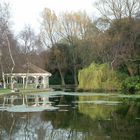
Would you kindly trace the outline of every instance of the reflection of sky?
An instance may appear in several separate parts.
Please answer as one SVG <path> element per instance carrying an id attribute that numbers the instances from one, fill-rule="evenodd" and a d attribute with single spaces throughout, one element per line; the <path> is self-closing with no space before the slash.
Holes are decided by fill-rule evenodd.
<path id="1" fill-rule="evenodd" d="M 15 132 L 14 134 L 13 133 L 11 138 L 15 140 L 25 140 L 23 139 L 30 140 L 65 140 L 71 137 L 76 140 L 81 140 L 82 138 L 82 133 L 74 131 L 72 133 L 71 129 L 54 129 L 51 123 L 51 121 L 45 122 L 43 122 L 39 116 L 40 115 L 34 114 L 30 119 L 27 113 L 25 117 L 16 118 L 15 126 L 13 128 L 13 132 Z M 3 140 L 7 140 L 8 138 L 9 137 L 3 136 Z M 16 128 L 17 126 L 21 126 L 20 127 L 15 133 Z"/>
<path id="2" fill-rule="evenodd" d="M 66 140 L 70 139 L 75 140 L 82 140 L 83 138 L 87 138 L 95 136 L 99 134 L 103 136 L 99 140 L 105 140 L 105 137 L 109 137 L 109 134 L 113 135 L 115 131 L 114 139 L 120 136 L 125 138 L 129 129 L 130 135 L 130 139 L 137 134 L 139 134 L 140 125 L 138 121 L 140 117 L 139 111 L 139 106 L 133 106 L 134 104 L 129 108 L 128 104 L 123 103 L 122 105 L 115 105 L 120 102 L 115 102 L 119 99 L 119 101 L 123 100 L 125 97 L 125 101 L 130 101 L 131 96 L 132 103 L 135 99 L 139 99 L 140 97 L 139 95 L 132 95 L 110 94 L 99 94 L 97 97 L 97 94 L 85 93 L 80 94 L 75 92 L 76 93 L 70 93 L 71 95 L 75 94 L 76 96 L 79 95 L 78 109 L 70 110 L 66 112 L 51 112 L 43 111 L 45 112 L 23 113 L 18 113 L 0 112 L 0 133 L 2 136 L 2 138 L 0 134 L 0 140 L 8 140 L 11 131 L 11 139 L 14 140 Z M 61 109 L 65 109 L 62 101 L 59 105 Z M 67 95 L 68 93 L 60 92 L 58 92 L 62 95 Z M 42 98 L 45 94 L 47 98 L 49 93 L 40 95 Z M 50 93 L 50 95 L 57 95 L 55 91 L 55 93 Z M 129 117 L 132 117 L 130 122 Z M 124 116 L 121 119 L 120 116 Z M 121 135 L 120 134 L 121 131 Z"/>

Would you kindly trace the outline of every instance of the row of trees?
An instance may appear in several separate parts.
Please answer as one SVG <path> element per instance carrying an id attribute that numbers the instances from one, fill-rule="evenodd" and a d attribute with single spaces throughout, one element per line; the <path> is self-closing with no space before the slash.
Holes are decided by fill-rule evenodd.
<path id="1" fill-rule="evenodd" d="M 57 69 L 60 75 L 62 83 L 62 85 L 65 85 L 65 79 L 64 81 L 65 74 L 69 71 L 73 77 L 74 81 L 74 82 L 77 86 L 77 75 L 78 69 L 89 64 L 92 60 L 90 62 L 86 62 L 86 61 L 90 61 L 86 58 L 90 51 L 91 52 L 92 47 L 91 38 L 90 40 L 91 35 L 89 35 L 89 31 L 93 33 L 92 35 L 97 34 L 93 32 L 98 32 L 98 30 L 95 26 L 94 24 L 85 12 L 79 12 L 73 13 L 75 12 L 68 13 L 64 13 L 60 16 L 59 17 L 52 11 L 48 9 L 44 9 L 42 16 L 43 20 L 41 33 L 43 41 L 45 44 L 49 41 L 50 42 L 49 51 L 47 49 L 48 55 L 47 54 L 48 64 L 46 64 L 52 68 L 53 68 L 52 65 Z M 93 59 L 90 56 L 89 59 Z"/>
<path id="2" fill-rule="evenodd" d="M 134 0 L 100 0 L 96 5 L 102 16 L 95 21 L 92 21 L 86 13 L 82 12 L 77 12 L 65 13 L 59 16 L 58 16 L 52 11 L 48 9 L 44 9 L 42 16 L 43 20 L 42 25 L 43 30 L 42 33 L 45 39 L 49 40 L 51 45 L 50 46 L 47 57 L 48 61 L 47 62 L 48 66 L 56 65 L 52 68 L 59 71 L 62 80 L 62 84 L 64 84 L 64 78 L 69 70 L 74 78 L 74 82 L 77 86 L 77 74 L 79 69 L 86 67 L 94 61 L 95 62 L 100 64 L 105 63 L 109 63 L 112 70 L 118 70 L 126 73 L 131 76 L 138 75 L 139 73 L 139 66 L 140 48 L 139 44 L 140 40 L 140 15 L 139 11 L 140 5 L 140 1 Z"/>
<path id="3" fill-rule="evenodd" d="M 140 48 L 140 15 L 139 11 L 140 5 L 140 0 L 100 0 L 96 5 L 101 14 L 101 17 L 94 21 L 84 12 L 69 12 L 63 13 L 59 16 L 53 11 L 47 8 L 44 9 L 41 16 L 42 17 L 40 33 L 36 35 L 33 29 L 29 26 L 24 26 L 26 27 L 22 30 L 16 38 L 13 33 L 10 29 L 10 12 L 7 4 L 3 3 L 0 3 L 0 48 L 2 53 L 1 60 L 1 71 L 4 72 L 10 71 L 12 73 L 14 69 L 18 70 L 18 67 L 22 64 L 27 63 L 25 64 L 33 63 L 53 73 L 52 79 L 52 83 L 65 85 L 66 84 L 78 84 L 77 77 L 79 70 L 88 66 L 93 62 L 100 64 L 105 63 L 109 63 L 111 68 L 114 70 L 118 70 L 126 73 L 132 76 L 139 74 L 139 66 Z"/>

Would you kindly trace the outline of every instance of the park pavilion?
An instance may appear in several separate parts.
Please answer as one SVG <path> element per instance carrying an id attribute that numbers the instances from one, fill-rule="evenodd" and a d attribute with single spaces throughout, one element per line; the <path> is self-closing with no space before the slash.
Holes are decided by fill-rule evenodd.
<path id="1" fill-rule="evenodd" d="M 49 78 L 51 75 L 52 74 L 39 67 L 35 65 L 30 63 L 31 64 L 25 65 L 23 65 L 14 69 L 15 70 L 11 73 L 5 73 L 4 75 L 5 79 L 5 83 L 6 87 L 10 86 L 12 88 L 10 89 L 19 88 L 42 88 L 44 89 L 49 88 Z"/>

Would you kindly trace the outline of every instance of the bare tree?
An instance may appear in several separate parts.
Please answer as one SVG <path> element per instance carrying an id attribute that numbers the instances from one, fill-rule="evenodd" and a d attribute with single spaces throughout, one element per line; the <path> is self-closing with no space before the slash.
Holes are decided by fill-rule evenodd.
<path id="1" fill-rule="evenodd" d="M 15 63 L 11 49 L 11 47 L 9 39 L 7 34 L 6 31 L 3 33 L 5 39 L 7 40 L 5 40 L 7 44 L 10 57 L 12 62 L 11 73 L 11 89 L 13 89 L 13 86 L 12 75 L 15 65 Z"/>
<path id="2" fill-rule="evenodd" d="M 25 55 L 25 63 L 27 70 L 26 81 L 25 88 L 27 88 L 28 79 L 29 67 L 29 66 L 31 62 L 31 55 L 33 51 L 34 53 L 35 49 L 36 37 L 34 32 L 29 25 L 28 26 L 24 26 L 26 27 L 20 32 L 19 38 L 19 42 L 21 46 L 21 48 L 20 48 L 22 53 Z"/>
<path id="3" fill-rule="evenodd" d="M 99 1 L 95 3 L 97 7 L 97 8 L 103 17 L 109 20 L 109 21 L 115 18 L 116 19 L 121 19 L 125 17 L 130 17 L 128 18 L 134 17 L 137 12 L 139 11 L 140 7 L 140 0 L 99 0 Z"/>
<path id="4" fill-rule="evenodd" d="M 62 55 L 60 51 L 58 50 L 57 43 L 58 43 L 60 39 L 60 35 L 57 33 L 59 32 L 61 28 L 59 23 L 58 18 L 55 13 L 56 12 L 49 10 L 51 9 L 45 8 L 42 14 L 42 20 L 43 18 L 42 25 L 41 33 L 42 35 L 42 40 L 44 44 L 50 48 L 52 47 L 53 55 L 55 58 L 55 62 L 60 74 L 61 79 L 61 83 L 63 87 L 64 85 L 65 87 L 64 74 L 62 70 L 62 63 L 64 62 L 60 61 L 60 56 Z"/>
<path id="5" fill-rule="evenodd" d="M 80 40 L 87 38 L 87 33 L 89 28 L 88 27 L 90 26 L 88 26 L 91 22 L 90 18 L 89 18 L 85 12 L 73 12 L 69 13 L 64 13 L 61 17 L 61 23 L 62 27 L 60 28 L 62 28 L 60 33 L 63 38 L 67 40 L 65 41 L 71 46 L 71 50 L 70 50 L 72 58 L 71 60 L 73 71 L 74 78 L 75 84 L 76 85 L 78 84 L 77 79 L 77 71 L 78 66 L 77 62 L 78 54 L 79 56 L 77 49 L 78 51 L 77 47 L 79 47 L 80 43 L 79 45 Z"/>
<path id="6" fill-rule="evenodd" d="M 0 3 L 0 14 L 1 12 L 0 17 L 0 39 L 2 44 L 1 45 L 0 43 L 1 47 L 6 46 L 8 47 L 8 51 L 10 56 L 11 62 L 12 60 L 11 75 L 12 75 L 15 65 L 15 62 L 12 54 L 10 42 L 9 37 L 10 32 L 9 27 L 10 20 L 9 22 L 10 17 L 9 4 L 5 3 Z M 4 84 L 4 89 L 5 87 L 5 80 L 3 68 L 2 69 L 2 76 Z M 12 81 L 11 83 L 11 89 L 12 87 Z"/>
<path id="7" fill-rule="evenodd" d="M 112 68 L 116 65 L 118 65 L 122 63 L 126 66 L 128 70 L 130 75 L 133 75 L 134 73 L 131 68 L 130 60 L 134 60 L 136 57 L 139 50 L 136 44 L 138 37 L 139 28 L 137 28 L 138 23 L 139 25 L 138 21 L 135 20 L 135 16 L 138 12 L 140 8 L 140 0 L 101 0 L 97 3 L 96 4 L 98 9 L 103 17 L 104 20 L 102 21 L 107 21 L 109 24 L 108 28 L 106 29 L 104 34 L 106 35 L 106 44 L 102 44 L 102 46 L 107 46 L 105 49 L 106 55 L 110 59 L 106 60 L 111 63 Z"/>
<path id="8" fill-rule="evenodd" d="M 56 12 L 49 10 L 51 9 L 45 8 L 42 13 L 42 17 L 41 15 L 42 19 L 41 34 L 42 40 L 43 42 L 46 47 L 50 47 L 50 45 L 53 45 L 60 39 L 58 35 L 59 23 L 58 18 L 55 13 Z"/>

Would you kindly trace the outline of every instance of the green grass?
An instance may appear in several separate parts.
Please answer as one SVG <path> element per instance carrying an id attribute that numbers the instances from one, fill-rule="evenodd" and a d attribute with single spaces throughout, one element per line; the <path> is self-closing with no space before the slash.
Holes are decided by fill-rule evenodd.
<path id="1" fill-rule="evenodd" d="M 26 93 L 24 94 L 29 93 L 33 93 L 46 92 L 51 90 L 49 89 L 20 89 L 21 94 L 22 93 Z"/>
<path id="2" fill-rule="evenodd" d="M 11 92 L 11 90 L 9 89 L 0 89 L 0 95 L 7 94 Z"/>
<path id="3" fill-rule="evenodd" d="M 46 92 L 50 91 L 50 89 L 35 89 L 31 88 L 33 89 L 30 88 L 28 89 L 19 89 L 19 92 L 15 92 L 15 93 L 19 93 L 23 94 L 24 92 L 24 94 L 33 93 Z M 13 94 L 13 92 L 11 92 L 11 89 L 0 89 L 0 96 L 6 94 Z"/>

